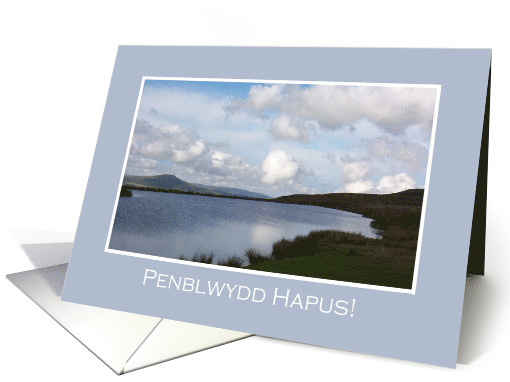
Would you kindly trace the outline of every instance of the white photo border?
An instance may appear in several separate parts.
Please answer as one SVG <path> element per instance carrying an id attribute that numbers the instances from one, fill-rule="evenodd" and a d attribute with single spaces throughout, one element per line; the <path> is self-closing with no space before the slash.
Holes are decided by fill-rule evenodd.
<path id="1" fill-rule="evenodd" d="M 134 115 L 122 170 L 118 185 L 117 192 L 104 251 L 110 253 L 123 255 L 152 260 L 190 265 L 197 267 L 227 270 L 231 272 L 244 273 L 280 278 L 351 287 L 415 295 L 419 268 L 424 227 L 425 223 L 430 176 L 434 147 L 441 92 L 441 85 L 427 84 L 376 83 L 354 82 L 310 81 L 275 80 L 243 79 L 206 78 L 186 77 L 165 77 L 143 76 L 141 82 Z M 301 276 L 262 271 L 228 267 L 214 264 L 207 264 L 158 256 L 119 250 L 109 248 L 112 232 L 123 180 L 125 173 L 143 91 L 146 80 L 159 81 L 231 82 L 262 84 L 283 84 L 316 85 L 357 86 L 415 88 L 431 88 L 436 89 L 436 95 L 432 128 L 427 163 L 427 169 L 426 173 L 418 239 L 415 260 L 412 285 L 412 289 L 398 288 L 318 278 L 305 276 Z"/>

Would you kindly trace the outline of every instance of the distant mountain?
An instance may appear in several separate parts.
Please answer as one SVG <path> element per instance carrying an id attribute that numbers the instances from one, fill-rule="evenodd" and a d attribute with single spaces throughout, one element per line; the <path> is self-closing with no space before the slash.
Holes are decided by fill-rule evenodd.
<path id="1" fill-rule="evenodd" d="M 198 184 L 194 185 L 207 188 L 217 193 L 222 195 L 233 196 L 240 196 L 244 197 L 257 198 L 270 199 L 271 197 L 267 195 L 260 193 L 253 192 L 241 189 L 228 187 L 209 186 Z"/>
<path id="2" fill-rule="evenodd" d="M 154 188 L 187 192 L 192 192 L 204 194 L 231 196 L 237 196 L 255 198 L 265 198 L 269 199 L 270 197 L 266 195 L 241 189 L 226 187 L 211 186 L 191 183 L 184 181 L 173 175 L 163 174 L 164 175 L 148 176 L 142 176 L 124 175 L 123 186 L 129 186 Z"/>
<path id="3" fill-rule="evenodd" d="M 123 185 L 126 186 L 132 186 L 154 188 L 173 190 L 188 192 L 207 193 L 207 191 L 205 188 L 196 186 L 190 183 L 184 181 L 180 179 L 173 175 L 163 174 L 164 175 L 148 176 L 138 176 L 126 175 L 124 176 Z"/>

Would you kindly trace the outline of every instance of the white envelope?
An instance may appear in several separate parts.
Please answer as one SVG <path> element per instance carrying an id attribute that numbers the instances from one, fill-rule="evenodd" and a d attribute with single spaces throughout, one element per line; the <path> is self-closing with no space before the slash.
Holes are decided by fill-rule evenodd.
<path id="1" fill-rule="evenodd" d="M 61 301 L 60 297 L 68 264 L 61 264 L 8 275 L 7 278 L 79 341 L 116 373 L 121 374 L 251 336 L 250 334 L 140 315 Z M 66 259 L 72 247 L 71 243 L 23 244 L 25 251 L 35 265 L 40 265 L 56 259 Z"/>

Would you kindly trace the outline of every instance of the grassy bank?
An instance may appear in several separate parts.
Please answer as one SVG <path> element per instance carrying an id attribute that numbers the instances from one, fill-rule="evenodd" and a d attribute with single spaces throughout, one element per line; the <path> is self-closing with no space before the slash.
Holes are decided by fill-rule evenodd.
<path id="1" fill-rule="evenodd" d="M 240 267 L 253 270 L 333 280 L 399 288 L 410 289 L 412 285 L 416 247 L 403 240 L 391 240 L 387 238 L 373 239 L 357 234 L 332 230 L 314 231 L 305 236 L 298 236 L 293 240 L 283 239 L 273 244 L 272 253 L 264 254 L 252 249 L 248 250 L 245 255 L 245 259 L 237 256 L 231 256 L 226 260 L 219 261 L 217 265 Z M 192 258 L 187 260 L 212 263 L 214 255 L 196 255 Z"/>
<path id="2" fill-rule="evenodd" d="M 415 249 L 400 241 L 390 241 L 386 239 L 370 239 L 358 234 L 330 230 L 328 231 L 314 231 L 305 236 L 299 236 L 292 240 L 283 239 L 273 244 L 272 253 L 266 256 L 266 260 L 260 260 L 247 266 L 246 269 L 350 282 L 409 289 L 412 287 L 415 255 Z"/>

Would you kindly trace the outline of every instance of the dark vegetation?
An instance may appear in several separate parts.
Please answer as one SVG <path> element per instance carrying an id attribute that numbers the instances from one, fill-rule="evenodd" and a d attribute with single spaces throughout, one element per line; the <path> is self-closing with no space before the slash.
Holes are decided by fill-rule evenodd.
<path id="1" fill-rule="evenodd" d="M 179 260 L 183 260 L 201 263 L 208 264 L 212 264 L 215 256 L 214 253 L 198 253 L 189 258 L 188 258 L 181 254 L 178 258 Z M 243 266 L 244 262 L 245 262 L 243 258 L 235 255 L 229 255 L 226 259 L 222 259 L 218 260 L 216 264 L 219 265 L 239 268 Z"/>
<path id="2" fill-rule="evenodd" d="M 132 196 L 132 192 L 128 189 L 126 187 L 122 186 L 121 189 L 120 193 L 120 197 L 130 197 Z"/>
<path id="3" fill-rule="evenodd" d="M 261 252 L 251 248 L 246 251 L 245 257 L 246 255 L 249 264 L 252 265 L 256 265 L 261 262 L 268 260 L 271 257 L 267 255 L 262 253 Z"/>
<path id="4" fill-rule="evenodd" d="M 186 258 L 184 255 L 180 255 L 178 259 L 181 260 L 186 260 L 195 262 L 208 264 L 212 264 L 214 258 L 214 254 L 212 253 L 207 254 L 205 253 L 197 253 L 190 259 Z"/>
<path id="5" fill-rule="evenodd" d="M 231 255 L 225 260 L 218 260 L 217 265 L 229 266 L 230 267 L 240 268 L 242 267 L 244 263 L 244 259 L 235 255 Z"/>

